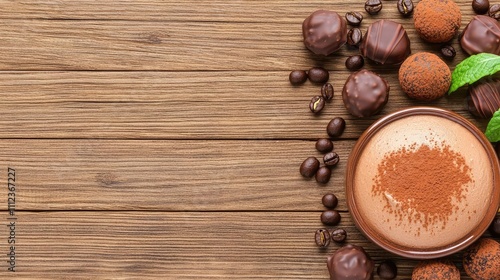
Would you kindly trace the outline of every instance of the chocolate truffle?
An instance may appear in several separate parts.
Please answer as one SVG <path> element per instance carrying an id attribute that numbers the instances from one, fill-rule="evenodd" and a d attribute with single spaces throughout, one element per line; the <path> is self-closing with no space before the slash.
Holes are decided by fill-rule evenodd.
<path id="1" fill-rule="evenodd" d="M 433 260 L 429 261 L 423 261 L 418 264 L 414 269 L 412 275 L 412 280 L 424 280 L 439 279 L 456 280 L 460 280 L 460 272 L 456 266 L 450 261 L 446 260 Z"/>
<path id="2" fill-rule="evenodd" d="M 324 10 L 319 10 L 314 12 L 308 17 L 304 21 L 302 25 L 304 43 L 306 47 L 314 53 L 327 56 L 342 47 L 347 42 L 347 26 L 345 20 L 336 13 L 336 12 Z"/>
<path id="3" fill-rule="evenodd" d="M 366 253 L 362 247 L 349 244 L 338 249 L 333 255 L 328 257 L 327 264 L 331 280 L 344 280 L 350 279 L 367 280 L 372 279 L 372 273 L 374 269 L 374 263 Z"/>
<path id="4" fill-rule="evenodd" d="M 443 43 L 451 40 L 457 32 L 461 23 L 461 14 L 459 6 L 452 0 L 422 0 L 416 5 L 413 18 L 414 20 L 415 29 L 422 39 L 428 42 L 435 43 Z"/>
<path id="5" fill-rule="evenodd" d="M 475 15 L 463 31 L 459 41 L 462 49 L 470 55 L 485 52 L 500 55 L 500 23 L 496 20 L 490 17 L 482 15 Z"/>
<path id="6" fill-rule="evenodd" d="M 404 92 L 411 98 L 419 100 L 430 101 L 442 97 L 448 90 L 451 83 L 451 72 L 448 66 L 436 55 L 426 52 L 420 52 L 409 57 L 404 61 L 399 70 L 399 82 Z"/>
<path id="7" fill-rule="evenodd" d="M 491 118 L 495 112 L 500 108 L 500 79 L 489 76 L 484 78 L 483 78 L 468 87 L 468 108 L 469 112 L 475 116 L 482 118 Z"/>
<path id="8" fill-rule="evenodd" d="M 410 45 L 410 41 L 406 32 L 401 24 L 388 20 L 379 20 L 370 25 L 360 45 L 360 51 L 362 55 L 375 62 L 381 64 L 400 64 L 406 59 L 411 52 Z"/>
<path id="9" fill-rule="evenodd" d="M 464 254 L 463 261 L 463 266 L 466 273 L 473 279 L 499 279 L 500 275 L 500 243 L 492 239 L 484 238 L 478 241 L 468 248 Z"/>
<path id="10" fill-rule="evenodd" d="M 343 88 L 342 97 L 345 107 L 349 113 L 356 117 L 369 117 L 379 112 L 387 102 L 390 88 L 386 80 L 373 72 L 363 69 L 363 70 L 353 73 L 349 76 Z"/>

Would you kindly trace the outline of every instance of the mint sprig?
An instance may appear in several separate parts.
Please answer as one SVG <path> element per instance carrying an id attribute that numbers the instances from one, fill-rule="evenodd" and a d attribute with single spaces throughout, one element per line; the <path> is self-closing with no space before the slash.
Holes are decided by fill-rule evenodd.
<path id="1" fill-rule="evenodd" d="M 488 124 L 485 133 L 486 136 L 490 142 L 496 142 L 500 141 L 500 110 L 499 110 L 494 113 L 494 114 Z"/>
<path id="2" fill-rule="evenodd" d="M 474 83 L 483 77 L 495 74 L 496 72 L 500 71 L 500 56 L 494 54 L 486 53 L 481 53 L 479 54 L 473 55 L 465 59 L 457 65 L 452 74 L 452 78 L 451 85 L 449 89 L 448 94 L 449 94 L 455 91 L 459 88 L 465 85 Z"/>

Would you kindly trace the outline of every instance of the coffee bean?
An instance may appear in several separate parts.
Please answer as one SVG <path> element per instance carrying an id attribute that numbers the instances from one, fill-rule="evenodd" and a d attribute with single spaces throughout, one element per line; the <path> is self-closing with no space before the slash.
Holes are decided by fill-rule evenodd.
<path id="1" fill-rule="evenodd" d="M 316 114 L 320 112 L 321 112 L 324 107 L 325 103 L 325 100 L 320 96 L 314 96 L 311 100 L 309 105 L 310 111 Z"/>
<path id="2" fill-rule="evenodd" d="M 358 47 L 362 39 L 362 35 L 363 37 L 361 30 L 358 28 L 353 28 L 349 30 L 347 34 L 347 44 L 352 47 Z"/>
<path id="3" fill-rule="evenodd" d="M 323 158 L 324 164 L 327 166 L 334 166 L 338 164 L 339 160 L 339 155 L 335 152 L 330 152 L 326 154 L 325 154 Z"/>
<path id="4" fill-rule="evenodd" d="M 493 18 L 497 20 L 500 20 L 500 4 L 495 4 L 491 6 L 488 11 L 488 15 Z"/>
<path id="5" fill-rule="evenodd" d="M 329 72 L 325 69 L 321 67 L 312 67 L 308 72 L 308 76 L 310 81 L 314 83 L 325 83 L 328 81 L 329 77 Z"/>
<path id="6" fill-rule="evenodd" d="M 305 177 L 309 178 L 313 177 L 319 168 L 320 164 L 319 160 L 315 157 L 309 157 L 305 160 L 304 160 L 300 167 L 300 174 Z"/>
<path id="7" fill-rule="evenodd" d="M 328 230 L 326 229 L 318 229 L 315 233 L 315 240 L 316 244 L 320 247 L 327 247 L 330 243 L 330 234 Z"/>
<path id="8" fill-rule="evenodd" d="M 347 233 L 344 229 L 340 228 L 339 228 L 332 230 L 330 233 L 331 239 L 336 242 L 340 243 L 345 241 L 347 237 Z"/>
<path id="9" fill-rule="evenodd" d="M 330 209 L 331 209 L 335 208 L 338 204 L 338 200 L 336 196 L 332 193 L 326 193 L 322 198 L 322 204 L 326 207 Z"/>
<path id="10" fill-rule="evenodd" d="M 361 23 L 363 19 L 363 15 L 359 12 L 348 12 L 345 14 L 345 18 L 348 24 L 354 26 L 359 26 Z"/>
<path id="11" fill-rule="evenodd" d="M 322 139 L 318 139 L 315 146 L 318 151 L 322 153 L 326 153 L 332 151 L 334 146 L 331 140 L 326 138 L 320 138 Z"/>
<path id="12" fill-rule="evenodd" d="M 490 233 L 494 236 L 496 237 L 500 237 L 500 216 L 496 216 L 492 223 L 491 224 L 489 228 Z"/>
<path id="13" fill-rule="evenodd" d="M 448 59 L 452 59 L 456 56 L 456 52 L 454 48 L 450 45 L 445 45 L 441 47 L 441 53 L 444 58 Z"/>
<path id="14" fill-rule="evenodd" d="M 299 85 L 305 83 L 308 77 L 306 72 L 302 70 L 293 70 L 289 75 L 289 79 L 291 84 L 294 85 Z"/>
<path id="15" fill-rule="evenodd" d="M 331 170 L 327 167 L 324 166 L 320 167 L 316 173 L 315 178 L 318 183 L 324 184 L 328 183 L 331 177 Z"/>
<path id="16" fill-rule="evenodd" d="M 321 89 L 321 94 L 323 98 L 327 101 L 329 101 L 333 98 L 334 94 L 334 90 L 333 86 L 329 83 L 327 83 L 323 85 Z"/>
<path id="17" fill-rule="evenodd" d="M 377 271 L 378 276 L 382 279 L 386 279 L 388 280 L 396 278 L 397 274 L 397 267 L 393 261 L 389 260 L 385 260 L 378 266 Z"/>
<path id="18" fill-rule="evenodd" d="M 406 17 L 412 14 L 414 9 L 414 6 L 412 0 L 398 0 L 397 4 L 397 8 L 400 13 L 405 17 Z"/>
<path id="19" fill-rule="evenodd" d="M 321 222 L 326 225 L 334 226 L 338 224 L 340 221 L 341 217 L 338 211 L 334 210 L 325 210 L 321 215 Z"/>
<path id="20" fill-rule="evenodd" d="M 475 13 L 480 14 L 484 14 L 488 12 L 490 5 L 489 0 L 473 0 L 472 3 L 472 7 Z"/>
<path id="21" fill-rule="evenodd" d="M 326 130 L 328 135 L 331 137 L 337 137 L 341 135 L 345 129 L 346 124 L 344 119 L 340 117 L 334 117 L 329 123 Z"/>
<path id="22" fill-rule="evenodd" d="M 365 9 L 370 15 L 374 15 L 379 13 L 380 12 L 382 8 L 382 4 L 381 0 L 367 0 L 365 3 Z"/>
<path id="23" fill-rule="evenodd" d="M 364 65 L 364 60 L 363 56 L 359 55 L 355 55 L 353 56 L 349 56 L 346 60 L 345 65 L 348 70 L 355 71 L 361 69 Z"/>

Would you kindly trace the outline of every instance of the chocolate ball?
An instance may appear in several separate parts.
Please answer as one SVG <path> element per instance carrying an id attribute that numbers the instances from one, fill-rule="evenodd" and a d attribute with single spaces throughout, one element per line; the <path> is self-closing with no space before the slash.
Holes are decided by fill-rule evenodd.
<path id="1" fill-rule="evenodd" d="M 365 69 L 351 74 L 348 78 L 343 88 L 342 97 L 345 107 L 349 113 L 356 117 L 369 117 L 379 112 L 387 102 L 390 88 L 386 80 L 375 73 Z"/>
<path id="2" fill-rule="evenodd" d="M 484 118 L 491 118 L 495 112 L 500 108 L 500 79 L 489 76 L 481 79 L 468 87 L 468 98 L 467 96 L 468 109 L 470 113 L 477 117 Z"/>
<path id="3" fill-rule="evenodd" d="M 448 66 L 437 56 L 431 53 L 425 52 L 420 52 L 409 57 L 404 61 L 399 70 L 399 82 L 404 92 L 411 98 L 419 100 L 430 101 L 442 97 L 449 89 L 451 82 L 451 72 Z"/>
<path id="4" fill-rule="evenodd" d="M 415 28 L 417 32 L 423 40 L 433 43 L 443 43 L 451 40 L 455 35 L 460 27 L 461 21 L 461 14 L 459 6 L 452 0 L 421 0 L 415 7 L 414 16 L 413 14 Z"/>
<path id="5" fill-rule="evenodd" d="M 429 261 L 423 261 L 418 264 L 414 269 L 412 273 L 412 280 L 424 280 L 439 279 L 456 280 L 460 280 L 460 272 L 456 266 L 450 261 L 446 260 L 433 260 Z"/>
<path id="6" fill-rule="evenodd" d="M 304 21 L 302 25 L 304 43 L 306 47 L 314 53 L 327 56 L 341 48 L 347 42 L 347 26 L 345 20 L 336 13 L 336 12 L 324 10 L 319 10 L 314 12 L 308 17 Z"/>
<path id="7" fill-rule="evenodd" d="M 463 31 L 459 41 L 462 49 L 470 55 L 485 52 L 500 55 L 500 23 L 496 20 L 490 17 L 482 15 L 475 15 Z"/>
<path id="8" fill-rule="evenodd" d="M 466 273 L 473 279 L 499 279 L 500 275 L 500 243 L 492 239 L 486 238 L 482 238 L 468 248 L 464 254 L 463 261 L 463 266 Z"/>
<path id="9" fill-rule="evenodd" d="M 380 20 L 370 24 L 360 46 L 360 51 L 363 56 L 379 64 L 400 64 L 406 59 L 411 52 L 410 45 L 410 41 L 406 32 L 402 25 L 393 21 L 387 20 Z"/>
<path id="10" fill-rule="evenodd" d="M 333 255 L 328 257 L 327 262 L 327 266 L 332 280 L 354 279 L 363 280 L 367 280 L 372 279 L 372 273 L 374 269 L 374 263 L 366 253 L 362 247 L 349 244 L 338 249 Z"/>

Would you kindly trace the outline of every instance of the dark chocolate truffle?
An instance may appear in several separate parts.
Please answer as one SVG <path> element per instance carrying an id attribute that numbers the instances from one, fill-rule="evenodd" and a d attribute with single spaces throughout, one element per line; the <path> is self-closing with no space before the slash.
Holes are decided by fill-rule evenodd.
<path id="1" fill-rule="evenodd" d="M 423 261 L 418 264 L 414 269 L 412 275 L 412 280 L 424 280 L 439 279 L 456 280 L 460 280 L 460 272 L 456 266 L 450 261 L 446 260 L 433 260 L 429 261 Z"/>
<path id="2" fill-rule="evenodd" d="M 349 76 L 343 88 L 342 95 L 344 104 L 348 112 L 354 116 L 359 117 L 369 117 L 379 112 L 387 102 L 390 88 L 386 80 L 373 72 L 363 69 L 363 70 L 353 73 Z"/>
<path id="3" fill-rule="evenodd" d="M 461 21 L 461 14 L 459 6 L 452 0 L 422 0 L 415 6 L 414 17 L 413 15 L 415 28 L 417 32 L 423 40 L 433 43 L 443 43 L 451 40 L 455 35 L 460 27 Z"/>
<path id="4" fill-rule="evenodd" d="M 410 41 L 406 32 L 401 24 L 388 20 L 380 20 L 373 23 L 369 26 L 367 31 L 360 46 L 360 50 L 361 54 L 371 60 L 381 64 L 400 64 L 406 59 L 411 52 L 410 45 Z"/>
<path id="5" fill-rule="evenodd" d="M 468 87 L 468 108 L 471 113 L 476 116 L 482 118 L 491 118 L 495 112 L 500 108 L 500 79 L 489 76 L 484 78 L 483 78 Z"/>
<path id="6" fill-rule="evenodd" d="M 346 245 L 337 250 L 333 255 L 328 257 L 327 264 L 331 280 L 345 280 L 350 279 L 367 280 L 372 279 L 372 273 L 374 269 L 374 263 L 366 253 L 362 247 L 354 245 Z"/>
<path id="7" fill-rule="evenodd" d="M 500 23 L 496 20 L 490 17 L 482 15 L 475 15 L 462 32 L 462 35 L 459 41 L 462 49 L 470 55 L 485 52 L 500 55 Z"/>
<path id="8" fill-rule="evenodd" d="M 492 239 L 486 238 L 482 238 L 467 249 L 463 258 L 463 266 L 466 273 L 473 279 L 499 279 L 500 275 L 500 243 Z"/>
<path id="9" fill-rule="evenodd" d="M 345 20 L 336 13 L 336 12 L 324 10 L 319 10 L 314 12 L 304 20 L 302 26 L 304 42 L 305 46 L 315 54 L 328 55 L 334 52 L 343 46 L 347 40 L 347 26 Z"/>
<path id="10" fill-rule="evenodd" d="M 448 90 L 451 83 L 451 72 L 448 66 L 437 56 L 431 53 L 425 52 L 420 52 L 409 57 L 404 61 L 399 70 L 399 81 L 404 92 L 411 98 L 419 100 L 430 101 L 442 97 Z"/>

